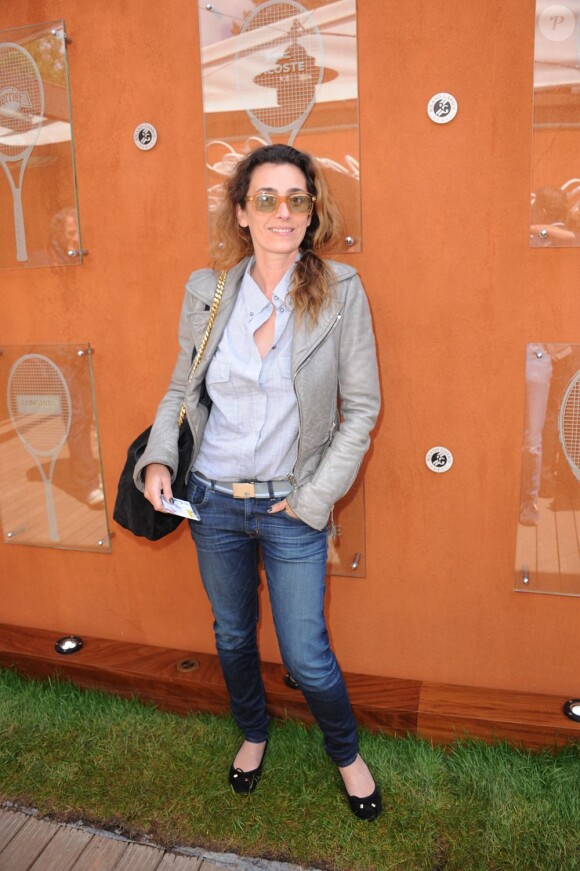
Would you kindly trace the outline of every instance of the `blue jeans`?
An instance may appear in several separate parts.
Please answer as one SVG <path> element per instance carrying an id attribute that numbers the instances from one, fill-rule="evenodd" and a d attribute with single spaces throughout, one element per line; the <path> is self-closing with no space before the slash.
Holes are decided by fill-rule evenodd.
<path id="1" fill-rule="evenodd" d="M 230 697 L 233 716 L 247 740 L 258 743 L 268 737 L 268 719 L 257 642 L 259 563 L 260 551 L 267 579 L 272 610 L 282 660 L 299 685 L 314 717 L 323 733 L 325 750 L 338 765 L 347 766 L 355 760 L 358 750 L 356 725 L 341 671 L 330 647 L 324 614 L 324 604 L 327 545 L 326 530 L 318 531 L 283 512 L 268 515 L 267 511 L 278 499 L 237 499 L 217 492 L 191 477 L 188 489 L 188 499 L 199 511 L 202 521 L 189 521 L 196 547 L 201 577 L 213 609 L 216 647 Z"/>

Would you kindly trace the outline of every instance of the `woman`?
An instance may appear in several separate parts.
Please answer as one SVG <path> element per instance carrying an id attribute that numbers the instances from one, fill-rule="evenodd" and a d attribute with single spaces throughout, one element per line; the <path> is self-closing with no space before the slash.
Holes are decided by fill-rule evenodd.
<path id="1" fill-rule="evenodd" d="M 230 768 L 229 780 L 236 793 L 250 794 L 257 786 L 267 745 L 268 723 L 256 637 L 258 615 L 259 553 L 263 561 L 282 659 L 301 689 L 324 736 L 325 749 L 339 767 L 352 811 L 361 819 L 375 819 L 381 808 L 381 795 L 358 749 L 356 727 L 344 681 L 328 639 L 324 616 L 327 526 L 333 505 L 351 487 L 367 448 L 380 406 L 375 347 L 367 300 L 355 269 L 338 263 L 325 263 L 317 254 L 338 235 L 338 216 L 313 158 L 286 145 L 258 148 L 241 161 L 225 185 L 225 196 L 217 224 L 219 242 L 216 266 L 230 268 L 223 295 L 201 364 L 188 382 L 193 349 L 200 346 L 216 286 L 216 273 L 208 269 L 193 273 L 187 285 L 179 332 L 181 349 L 168 392 L 160 405 L 146 451 L 134 475 L 150 502 L 161 511 L 161 494 L 172 499 L 171 483 L 177 464 L 177 416 L 184 396 L 194 444 L 187 498 L 196 506 L 202 520 L 190 522 L 202 579 L 213 609 L 216 646 L 230 696 L 233 715 L 245 738 Z"/>

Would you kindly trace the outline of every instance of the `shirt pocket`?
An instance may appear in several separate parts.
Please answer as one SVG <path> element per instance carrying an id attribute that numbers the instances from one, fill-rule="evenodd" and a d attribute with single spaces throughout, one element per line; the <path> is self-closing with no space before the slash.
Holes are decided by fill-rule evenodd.
<path id="1" fill-rule="evenodd" d="M 291 366 L 292 360 L 290 351 L 286 354 L 281 354 L 277 357 L 276 362 L 276 369 L 280 377 L 290 380 L 291 378 Z"/>
<path id="2" fill-rule="evenodd" d="M 209 391 L 213 385 L 221 385 L 230 383 L 231 379 L 231 368 L 229 364 L 225 362 L 221 362 L 214 360 L 209 365 L 206 375 L 206 385 Z"/>
<path id="3" fill-rule="evenodd" d="M 291 385 L 290 384 L 292 375 L 291 368 L 291 355 L 289 353 L 277 355 L 263 367 L 262 375 L 260 380 L 263 385 L 267 385 L 269 390 L 291 391 Z"/>
<path id="4" fill-rule="evenodd" d="M 212 402 L 212 416 L 217 427 L 217 431 L 224 434 L 243 431 L 243 404 L 240 400 L 240 393 L 232 376 L 231 364 L 214 359 L 208 368 L 206 375 L 206 387 Z"/>

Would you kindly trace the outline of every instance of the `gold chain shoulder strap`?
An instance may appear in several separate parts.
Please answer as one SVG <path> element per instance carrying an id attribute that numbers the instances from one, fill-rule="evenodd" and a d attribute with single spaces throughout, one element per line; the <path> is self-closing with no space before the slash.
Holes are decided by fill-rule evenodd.
<path id="1" fill-rule="evenodd" d="M 191 368 L 188 379 L 188 383 L 191 383 L 194 374 L 204 354 L 207 344 L 221 300 L 223 293 L 228 272 L 224 269 L 220 274 L 210 312 L 208 323 Z M 178 423 L 180 429 L 183 424 L 186 414 L 186 407 L 184 401 L 179 412 Z"/>

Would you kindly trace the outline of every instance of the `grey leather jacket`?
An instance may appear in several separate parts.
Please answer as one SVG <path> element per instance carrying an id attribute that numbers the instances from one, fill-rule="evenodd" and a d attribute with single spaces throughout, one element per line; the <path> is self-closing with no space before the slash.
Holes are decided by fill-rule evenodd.
<path id="1" fill-rule="evenodd" d="M 312 527 L 322 529 L 327 523 L 332 507 L 351 487 L 370 442 L 370 434 L 381 408 L 375 344 L 367 298 L 355 268 L 340 263 L 329 261 L 337 279 L 334 295 L 321 311 L 316 325 L 312 326 L 304 319 L 294 330 L 292 354 L 292 380 L 298 404 L 300 421 L 296 464 L 288 477 L 293 487 L 287 501 L 299 518 Z M 184 398 L 195 445 L 190 468 L 194 467 L 208 415 L 208 408 L 199 401 L 206 371 L 228 321 L 247 263 L 246 259 L 229 271 L 221 302 L 203 358 L 190 383 L 188 383 L 193 349 L 199 347 L 206 328 L 219 274 L 206 268 L 195 272 L 188 279 L 179 324 L 180 350 L 169 387 L 158 408 L 147 447 L 135 469 L 135 484 L 143 490 L 143 469 L 150 463 L 165 464 L 171 471 L 173 481 L 177 467 L 178 415 Z"/>

